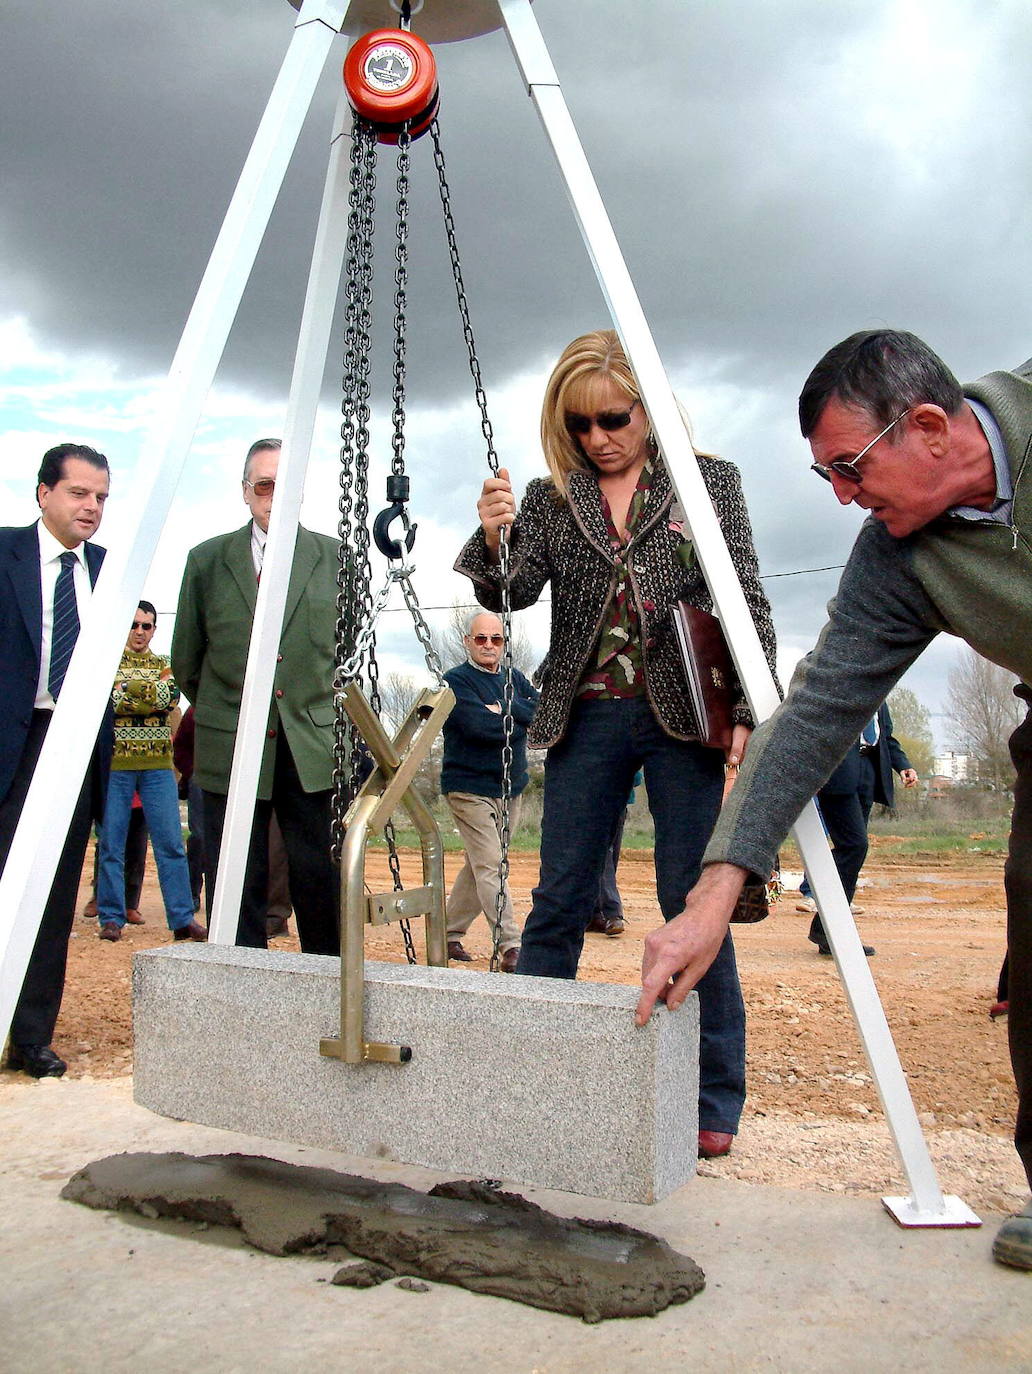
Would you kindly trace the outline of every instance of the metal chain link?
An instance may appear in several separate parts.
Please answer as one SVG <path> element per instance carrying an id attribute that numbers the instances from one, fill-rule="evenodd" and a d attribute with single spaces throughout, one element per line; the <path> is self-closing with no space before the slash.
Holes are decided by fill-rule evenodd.
<path id="1" fill-rule="evenodd" d="M 339 863 L 344 833 L 344 817 L 351 802 L 361 765 L 361 742 L 344 711 L 339 695 L 352 667 L 353 649 L 371 608 L 367 479 L 370 408 L 369 368 L 376 157 L 376 140 L 372 127 L 355 114 L 352 127 L 348 231 L 346 247 L 346 302 L 339 497 L 336 643 L 334 685 L 336 702 L 332 804 L 332 840 L 334 857 Z"/>
<path id="2" fill-rule="evenodd" d="M 501 614 L 505 646 L 503 661 L 503 729 L 502 769 L 503 777 L 501 805 L 499 883 L 496 905 L 490 969 L 497 972 L 500 962 L 500 944 L 503 914 L 508 901 L 509 879 L 510 816 L 512 795 L 514 712 L 514 671 L 512 648 L 510 554 L 508 532 L 502 530 L 499 551 Z M 470 316 L 467 296 L 465 291 L 438 122 L 435 117 L 430 126 L 447 242 L 458 306 L 477 403 L 481 417 L 481 427 L 487 446 L 486 457 L 491 472 L 497 477 L 499 466 Z"/>

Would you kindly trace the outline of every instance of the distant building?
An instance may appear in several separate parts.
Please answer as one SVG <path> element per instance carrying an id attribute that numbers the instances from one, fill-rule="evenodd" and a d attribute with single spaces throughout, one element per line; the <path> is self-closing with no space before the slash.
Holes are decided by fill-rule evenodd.
<path id="1" fill-rule="evenodd" d="M 941 755 L 936 756 L 933 761 L 933 773 L 936 777 L 949 779 L 954 783 L 963 783 L 975 780 L 976 770 L 974 762 L 969 755 L 949 751 Z"/>

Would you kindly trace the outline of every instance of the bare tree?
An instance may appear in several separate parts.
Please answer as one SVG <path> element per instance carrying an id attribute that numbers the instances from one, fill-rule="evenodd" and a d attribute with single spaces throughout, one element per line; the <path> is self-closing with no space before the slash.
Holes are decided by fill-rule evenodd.
<path id="1" fill-rule="evenodd" d="M 390 734 L 395 734 L 407 716 L 422 689 L 421 684 L 411 675 L 390 671 L 379 684 L 379 693 L 381 705 L 381 716 L 384 727 Z"/>
<path id="2" fill-rule="evenodd" d="M 954 746 L 973 756 L 978 765 L 980 777 L 998 789 L 1013 787 L 1014 770 L 1009 757 L 1008 738 L 1024 716 L 1024 707 L 1012 693 L 1017 679 L 1010 672 L 966 648 L 948 674 L 947 713 L 951 720 Z"/>
<path id="3" fill-rule="evenodd" d="M 921 703 L 914 692 L 907 688 L 897 688 L 888 698 L 888 705 L 893 723 L 893 732 L 910 760 L 913 767 L 921 778 L 927 778 L 932 774 L 934 755 L 934 741 L 928 709 Z"/>
<path id="4" fill-rule="evenodd" d="M 446 669 L 464 661 L 467 656 L 463 640 L 471 620 L 480 612 L 480 608 L 458 599 L 453 604 L 443 628 L 436 626 L 431 629 L 431 639 Z M 511 645 L 514 667 L 529 677 L 536 666 L 536 655 L 523 627 L 513 620 Z"/>

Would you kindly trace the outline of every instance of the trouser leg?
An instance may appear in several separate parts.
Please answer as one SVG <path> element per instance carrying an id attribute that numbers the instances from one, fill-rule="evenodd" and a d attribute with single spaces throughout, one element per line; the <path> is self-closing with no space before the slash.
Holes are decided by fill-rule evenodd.
<path id="1" fill-rule="evenodd" d="M 1018 1094 L 1015 1145 L 1032 1187 L 1032 716 L 1031 712 L 1010 738 L 1010 751 L 1017 773 L 1014 808 L 1005 877 L 1008 933 L 1008 1030 L 1011 1058 Z M 1018 694 L 1030 700 L 1028 689 L 1018 689 Z"/>
<path id="2" fill-rule="evenodd" d="M 138 910 L 140 906 L 146 863 L 148 840 L 148 830 L 142 806 L 131 807 L 125 853 L 125 905 L 128 910 Z"/>
<path id="3" fill-rule="evenodd" d="M 192 778 L 188 785 L 187 796 L 187 820 L 189 833 L 187 843 L 187 858 L 190 871 L 191 896 L 195 913 L 200 909 L 202 893 L 206 888 L 204 877 L 206 862 L 204 838 L 203 797 L 200 785 Z M 206 912 L 210 915 L 210 888 L 206 892 Z"/>
<path id="4" fill-rule="evenodd" d="M 289 867 L 289 888 L 302 950 L 307 953 L 339 956 L 339 916 L 340 888 L 339 872 L 331 857 L 331 794 L 329 790 L 312 793 L 303 790 L 290 750 L 281 730 L 277 745 L 273 793 L 273 807 L 282 832 Z"/>
<path id="5" fill-rule="evenodd" d="M 136 772 L 112 771 L 109 778 L 103 823 L 99 831 L 99 844 L 100 854 L 98 888 L 98 921 L 102 924 L 114 924 L 121 928 L 126 923 L 125 890 L 125 857 L 132 798 L 136 789 Z"/>
<path id="6" fill-rule="evenodd" d="M 78 796 L 33 947 L 12 1020 L 10 1038 L 16 1046 L 49 1045 L 53 1037 L 63 995 L 69 937 L 72 929 L 78 886 L 92 823 L 92 798 L 94 783 L 91 765 Z M 0 873 L 6 861 L 50 719 L 49 712 L 34 712 L 25 747 L 6 797 L 0 805 Z"/>
<path id="7" fill-rule="evenodd" d="M 533 907 L 524 926 L 518 973 L 549 977 L 575 978 L 587 924 L 595 909 L 604 861 L 621 808 L 625 806 L 638 764 L 630 740 L 636 702 L 616 701 L 575 703 L 565 738 L 549 750 L 546 757 L 539 882 L 533 893 Z"/>
<path id="8" fill-rule="evenodd" d="M 718 751 L 670 739 L 653 723 L 645 723 L 643 756 L 646 788 L 655 825 L 655 855 L 658 895 L 664 918 L 669 921 L 683 910 L 685 897 L 700 875 L 702 856 L 716 820 L 723 791 L 723 759 Z M 745 1012 L 732 937 L 728 931 L 716 959 L 696 986 L 700 1011 L 699 1130 L 736 1134 L 745 1100 Z"/>
<path id="9" fill-rule="evenodd" d="M 266 912 L 268 877 L 267 841 L 271 802 L 256 801 L 255 805 L 235 942 L 238 946 L 267 949 Z M 225 795 L 202 790 L 205 853 L 207 862 L 205 878 L 210 900 L 214 897 L 223 832 L 227 799 Z"/>
<path id="10" fill-rule="evenodd" d="M 623 910 L 615 872 L 618 866 L 627 811 L 625 807 L 621 812 L 606 856 L 600 883 L 596 914 L 606 920 L 623 920 Z"/>
<path id="11" fill-rule="evenodd" d="M 269 883 L 267 909 L 267 917 L 289 918 L 292 911 L 289 886 L 289 869 L 286 851 L 278 821 L 274 813 L 270 823 L 269 840 Z"/>
<path id="12" fill-rule="evenodd" d="M 839 794 L 828 794 L 821 792 L 820 797 L 821 814 L 833 845 L 832 856 L 848 902 L 852 903 L 858 878 L 867 854 L 868 846 L 867 827 L 863 804 L 859 793 Z M 815 915 L 811 923 L 809 938 L 817 943 L 826 944 L 826 937 L 819 916 Z"/>
<path id="13" fill-rule="evenodd" d="M 182 836 L 178 792 L 174 776 L 170 769 L 156 769 L 139 773 L 137 785 L 151 840 L 167 922 L 170 929 L 177 930 L 189 925 L 193 919 L 193 903 L 190 889 L 189 872 Z"/>
<path id="14" fill-rule="evenodd" d="M 464 845 L 470 878 L 464 878 L 465 867 L 457 879 L 448 908 L 448 940 L 460 939 L 479 912 L 483 911 L 493 932 L 498 923 L 498 896 L 500 884 L 501 842 L 501 801 L 497 799 L 462 793 L 451 793 L 446 796 Z M 520 945 L 520 933 L 514 918 L 511 897 L 507 891 L 501 917 L 498 948 L 503 953 Z M 510 798 L 509 817 L 510 831 L 518 827 L 521 798 Z M 459 899 L 452 908 L 457 886 Z M 471 896 L 469 888 L 470 881 L 476 896 Z"/>

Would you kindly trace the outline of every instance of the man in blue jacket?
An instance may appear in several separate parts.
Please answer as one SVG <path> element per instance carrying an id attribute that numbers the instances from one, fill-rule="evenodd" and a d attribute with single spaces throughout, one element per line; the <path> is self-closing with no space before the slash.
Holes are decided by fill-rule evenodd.
<path id="1" fill-rule="evenodd" d="M 471 958 L 460 940 L 482 910 L 494 931 L 499 922 L 499 901 L 502 818 L 505 675 L 500 666 L 504 648 L 503 624 L 497 616 L 486 612 L 475 615 L 463 639 L 467 659 L 444 676 L 456 697 L 456 704 L 445 724 L 441 789 L 453 814 L 465 851 L 465 862 L 454 883 L 447 904 L 448 959 L 468 962 Z M 527 784 L 526 731 L 537 705 L 538 693 L 524 675 L 513 670 L 511 793 L 509 827 L 514 834 L 519 821 L 520 797 Z M 513 916 L 511 900 L 506 891 L 498 935 L 501 971 L 514 973 L 519 955 L 520 933 Z"/>
<path id="2" fill-rule="evenodd" d="M 898 772 L 906 788 L 917 785 L 918 777 L 902 747 L 894 736 L 891 715 L 884 702 L 865 725 L 844 758 L 818 793 L 819 808 L 833 848 L 833 858 L 847 899 L 854 915 L 862 914 L 862 908 L 853 905 L 855 890 L 868 850 L 867 826 L 874 802 L 891 808 L 894 800 L 893 771 Z M 808 881 L 804 879 L 801 890 L 804 900 L 796 909 L 810 912 L 813 917 L 808 937 L 822 955 L 830 957 L 831 953 Z M 875 954 L 873 947 L 864 945 L 867 956 Z"/>

